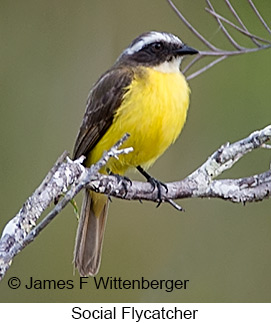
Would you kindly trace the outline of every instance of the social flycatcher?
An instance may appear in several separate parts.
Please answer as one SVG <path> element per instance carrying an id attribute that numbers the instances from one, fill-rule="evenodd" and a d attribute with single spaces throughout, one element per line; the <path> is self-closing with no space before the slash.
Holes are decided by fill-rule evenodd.
<path id="1" fill-rule="evenodd" d="M 113 66 L 99 78 L 92 88 L 89 95 L 84 116 L 74 148 L 74 158 L 86 155 L 85 165 L 88 167 L 100 159 L 104 151 L 110 149 L 126 132 L 131 135 L 122 147 L 133 147 L 133 152 L 119 156 L 119 159 L 111 158 L 103 172 L 109 171 L 115 174 L 123 175 L 127 169 L 137 167 L 147 169 L 176 140 L 182 129 L 185 122 L 189 101 L 189 88 L 184 76 L 180 71 L 180 64 L 184 55 L 197 54 L 196 50 L 187 46 L 177 37 L 168 33 L 151 31 L 143 34 L 136 38 L 128 48 L 124 50 Z M 93 192 L 86 189 L 84 196 L 77 234 L 74 255 L 74 262 L 81 275 L 96 275 L 99 269 L 101 258 L 101 253 L 108 208 L 108 198 L 104 195 Z"/>

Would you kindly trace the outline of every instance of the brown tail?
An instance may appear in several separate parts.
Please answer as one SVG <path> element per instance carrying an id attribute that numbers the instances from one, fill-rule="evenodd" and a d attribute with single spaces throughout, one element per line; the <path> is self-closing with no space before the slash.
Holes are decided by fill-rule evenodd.
<path id="1" fill-rule="evenodd" d="M 106 196 L 85 190 L 81 213 L 77 233 L 74 254 L 74 263 L 81 276 L 91 275 L 92 276 L 96 275 L 100 267 L 102 247 L 107 216 L 108 204 L 108 199 Z"/>

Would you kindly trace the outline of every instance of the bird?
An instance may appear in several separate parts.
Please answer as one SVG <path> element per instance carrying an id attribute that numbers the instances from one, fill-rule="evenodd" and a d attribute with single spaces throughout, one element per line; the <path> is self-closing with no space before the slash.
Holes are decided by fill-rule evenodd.
<path id="1" fill-rule="evenodd" d="M 185 123 L 189 103 L 190 89 L 186 80 L 180 69 L 180 65 L 184 56 L 198 54 L 197 50 L 185 44 L 176 36 L 171 33 L 155 31 L 148 31 L 136 37 L 117 59 L 113 66 L 104 73 L 92 87 L 89 94 L 83 119 L 75 142 L 73 155 L 74 159 L 85 156 L 84 166 L 89 167 L 102 157 L 103 152 L 108 150 L 127 132 L 130 136 L 120 148 L 132 147 L 133 151 L 118 158 L 111 158 L 106 165 L 100 172 L 123 176 L 128 169 L 138 169 L 151 183 L 159 188 L 161 183 L 157 181 L 147 173 L 147 169 L 153 164 L 178 137 Z M 95 276 L 98 272 L 100 267 L 102 248 L 108 211 L 108 196 L 85 189 L 76 237 L 74 253 L 74 264 L 81 276 Z"/>

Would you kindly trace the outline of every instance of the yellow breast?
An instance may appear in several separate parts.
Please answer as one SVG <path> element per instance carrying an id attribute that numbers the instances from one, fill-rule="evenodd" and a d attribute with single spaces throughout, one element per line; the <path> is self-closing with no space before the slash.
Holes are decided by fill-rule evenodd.
<path id="1" fill-rule="evenodd" d="M 165 73 L 149 68 L 140 68 L 129 86 L 122 103 L 117 111 L 111 126 L 103 137 L 95 147 L 91 153 L 90 163 L 95 163 L 101 156 L 103 151 L 107 150 L 117 142 L 126 132 L 131 135 L 123 147 L 133 147 L 133 152 L 127 155 L 120 156 L 119 160 L 113 159 L 109 161 L 108 167 L 112 172 L 122 174 L 129 168 L 140 165 L 147 168 L 176 140 L 182 129 L 185 122 L 189 103 L 189 88 L 184 77 L 180 72 L 170 73 Z"/>

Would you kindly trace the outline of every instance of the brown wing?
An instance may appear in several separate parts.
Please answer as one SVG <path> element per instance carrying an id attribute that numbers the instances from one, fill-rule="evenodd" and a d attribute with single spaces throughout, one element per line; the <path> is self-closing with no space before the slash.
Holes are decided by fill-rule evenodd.
<path id="1" fill-rule="evenodd" d="M 124 94 L 127 90 L 127 87 L 131 82 L 133 75 L 133 70 L 126 67 L 116 67 L 103 74 L 91 90 L 87 102 L 86 110 L 83 119 L 76 141 L 73 154 L 74 158 L 78 158 L 82 155 L 87 155 L 101 138 L 105 133 L 112 123 L 115 112 L 120 105 Z"/>

